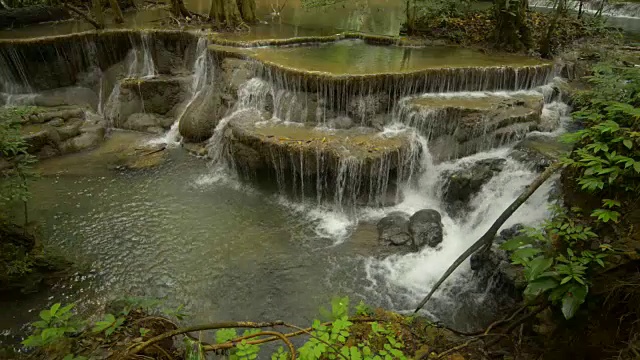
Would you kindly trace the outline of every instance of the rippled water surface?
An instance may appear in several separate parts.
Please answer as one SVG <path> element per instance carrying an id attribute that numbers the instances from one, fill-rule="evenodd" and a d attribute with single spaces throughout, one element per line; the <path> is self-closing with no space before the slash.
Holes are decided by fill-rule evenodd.
<path id="1" fill-rule="evenodd" d="M 181 149 L 173 149 L 166 163 L 155 169 L 135 172 L 108 169 L 112 154 L 98 149 L 98 155 L 81 154 L 42 163 L 41 170 L 46 174 L 32 186 L 31 218 L 42 222 L 47 246 L 79 261 L 90 263 L 87 279 L 62 283 L 51 293 L 32 300 L 33 304 L 3 304 L 18 309 L 16 313 L 0 315 L 0 328 L 10 328 L 36 314 L 25 314 L 25 305 L 40 308 L 55 301 L 78 301 L 81 307 L 101 304 L 107 299 L 126 294 L 166 298 L 170 305 L 184 304 L 193 317 L 190 321 L 199 323 L 211 320 L 264 320 L 283 319 L 305 324 L 317 315 L 318 308 L 337 294 L 355 295 L 363 287 L 364 267 L 360 266 L 360 280 L 355 274 L 361 257 L 344 246 L 332 246 L 333 240 L 316 235 L 313 224 L 277 198 L 230 181 L 212 181 L 212 174 L 205 161 L 191 156 Z M 102 148 L 114 148 L 112 139 Z M 375 236 L 369 240 L 375 244 Z"/>

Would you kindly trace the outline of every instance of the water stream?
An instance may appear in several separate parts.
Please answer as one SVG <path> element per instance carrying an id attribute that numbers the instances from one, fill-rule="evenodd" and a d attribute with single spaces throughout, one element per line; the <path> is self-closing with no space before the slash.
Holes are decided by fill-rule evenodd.
<path id="1" fill-rule="evenodd" d="M 280 190 L 292 184 L 297 197 L 287 197 L 287 191 L 266 191 L 240 180 L 235 168 L 225 163 L 225 132 L 233 116 L 242 111 L 262 111 L 271 98 L 271 118 L 259 126 L 278 126 L 298 121 L 293 110 L 307 101 L 346 103 L 362 93 L 346 94 L 344 100 L 331 98 L 340 92 L 322 83 L 314 94 L 270 69 L 240 85 L 235 105 L 218 124 L 209 142 L 210 160 L 195 158 L 176 145 L 180 144 L 179 124 L 191 106 L 221 85 L 215 82 L 217 70 L 205 39 L 200 37 L 192 48 L 193 64 L 188 68 L 190 79 L 184 101 L 178 106 L 173 125 L 160 137 L 112 129 L 106 143 L 94 150 L 47 160 L 37 165 L 43 176 L 32 184 L 31 218 L 42 223 L 48 251 L 62 252 L 88 269 L 25 302 L 3 300 L 0 327 L 5 330 L 0 341 L 17 341 L 21 325 L 34 319 L 39 309 L 58 301 L 77 302 L 80 310 L 94 311 L 110 299 L 127 294 L 163 298 L 169 307 L 184 304 L 192 323 L 222 320 L 284 320 L 303 325 L 317 316 L 318 308 L 337 294 L 399 311 L 411 311 L 456 256 L 483 233 L 536 174 L 508 156 L 514 139 L 492 144 L 473 156 L 446 162 L 434 161 L 428 146 L 430 140 L 407 117 L 404 95 L 418 96 L 419 88 L 407 80 L 411 93 L 398 91 L 391 99 L 390 120 L 375 135 L 386 140 L 405 135 L 409 146 L 397 155 L 404 165 L 391 180 L 391 156 L 367 168 L 356 154 L 339 158 L 334 184 L 328 197 L 319 160 L 313 180 L 302 170 L 311 168 L 300 152 L 275 161 L 296 163 L 292 171 L 278 175 Z M 479 88 L 487 92 L 462 92 L 425 95 L 440 98 L 456 96 L 472 102 L 483 96 L 508 98 L 523 93 L 545 99 L 546 116 L 566 115 L 566 108 L 549 94 L 549 87 L 539 87 L 554 76 L 550 66 L 527 77 L 526 71 L 517 72 L 503 81 L 489 81 L 504 75 L 509 65 L 538 65 L 538 61 L 511 57 L 478 57 L 471 51 L 439 48 L 410 49 L 409 68 L 438 70 L 438 64 L 457 58 L 457 66 L 484 76 L 461 77 L 454 87 L 447 74 L 432 79 L 431 87 L 439 90 Z M 342 59 L 351 60 L 355 74 L 398 72 L 406 52 L 400 48 L 375 47 L 354 42 L 305 48 L 261 49 L 264 59 L 283 64 L 302 64 L 310 69 L 340 75 L 340 62 L 318 60 L 320 56 L 340 50 Z M 466 264 L 449 280 L 428 310 L 429 314 L 461 329 L 474 329 L 492 319 L 496 308 L 487 289 L 477 289 Z M 376 222 L 391 211 L 413 212 L 426 208 L 438 210 L 443 217 L 444 241 L 438 249 L 426 248 L 417 253 L 378 245 Z M 441 198 L 444 173 L 463 168 L 479 159 L 507 158 L 505 169 L 486 184 L 472 202 L 473 211 L 462 219 L 448 214 Z M 118 119 L 123 79 L 156 79 L 162 66 L 152 56 L 155 44 L 146 32 L 130 39 L 132 46 L 121 64 L 125 70 L 110 89 L 103 85 L 103 71 L 100 75 L 97 112 L 108 119 Z M 156 168 L 129 172 L 113 166 L 114 158 L 122 152 L 148 142 L 168 144 L 168 160 Z M 544 186 L 506 223 L 536 224 L 546 216 L 550 184 Z M 1 87 L 12 96 L 29 94 L 28 78 L 21 68 L 10 75 L 0 71 Z M 311 121 L 316 127 L 299 130 L 315 134 L 330 131 L 326 113 L 318 112 Z M 358 193 L 362 176 L 370 176 L 368 200 L 360 204 Z M 383 207 L 381 199 L 392 188 L 396 205 Z M 364 110 L 355 116 L 360 125 L 367 119 Z M 349 138 L 361 136 L 357 127 L 348 132 Z M 489 71 L 480 66 L 500 65 L 501 69 Z M 306 196 L 315 188 L 317 197 Z M 549 131 L 561 132 L 558 125 Z"/>

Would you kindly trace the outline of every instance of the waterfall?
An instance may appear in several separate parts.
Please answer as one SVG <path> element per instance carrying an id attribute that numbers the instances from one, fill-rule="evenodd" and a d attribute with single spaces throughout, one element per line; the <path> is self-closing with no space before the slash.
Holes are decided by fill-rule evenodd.
<path id="1" fill-rule="evenodd" d="M 197 42 L 196 49 L 196 59 L 193 66 L 193 72 L 191 82 L 189 89 L 189 97 L 186 103 L 177 116 L 171 127 L 162 138 L 158 139 L 152 140 L 153 143 L 162 143 L 175 146 L 180 143 L 179 125 L 181 120 L 194 102 L 208 89 L 213 87 L 214 73 L 214 67 L 212 58 L 208 50 L 209 40 L 205 37 L 200 37 Z"/>

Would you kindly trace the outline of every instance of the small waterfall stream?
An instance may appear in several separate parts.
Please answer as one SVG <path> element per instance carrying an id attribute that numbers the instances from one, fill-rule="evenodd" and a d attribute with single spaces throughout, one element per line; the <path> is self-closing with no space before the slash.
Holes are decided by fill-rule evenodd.
<path id="1" fill-rule="evenodd" d="M 536 175 L 531 169 L 510 157 L 510 146 L 530 132 L 528 114 L 478 126 L 464 136 L 449 111 L 416 109 L 414 101 L 492 98 L 511 101 L 522 96 L 535 97 L 540 105 L 532 111 L 543 118 L 537 131 L 552 136 L 562 132 L 567 111 L 549 64 L 521 69 L 476 67 L 395 78 L 376 77 L 370 83 L 365 75 L 352 81 L 304 77 L 253 63 L 252 74 L 237 87 L 237 95 L 208 140 L 209 166 L 177 149 L 167 149 L 171 160 L 157 169 L 130 173 L 102 172 L 45 178 L 35 186 L 38 215 L 46 221 L 53 242 L 70 252 L 73 248 L 94 261 L 88 284 L 73 283 L 88 292 L 84 294 L 64 288 L 63 295 L 91 304 L 102 301 L 110 292 L 135 293 L 168 298 L 175 303 L 184 303 L 203 321 L 228 317 L 260 319 L 293 316 L 302 321 L 331 295 L 344 294 L 399 311 L 411 310 L 453 260 L 478 237 Z M 153 62 L 160 46 L 150 33 L 127 35 L 128 46 L 117 65 L 123 69 L 111 80 L 103 68 L 96 80 L 98 112 L 112 123 L 118 122 L 125 90 L 140 98 L 142 113 L 150 109 L 141 84 L 131 86 L 130 80 L 144 80 L 148 83 L 173 76 L 186 85 L 175 96 L 177 105 L 162 114 L 171 120 L 160 134 L 144 141 L 175 148 L 182 142 L 180 124 L 189 118 L 189 112 L 211 100 L 228 84 L 220 82 L 225 74 L 206 37 L 191 38 L 182 50 L 184 67 L 169 76 L 161 61 Z M 414 253 L 379 246 L 374 224 L 391 211 L 402 211 L 410 214 L 422 209 L 434 209 L 442 214 L 444 240 L 439 248 L 426 248 Z M 488 319 L 474 314 L 476 306 L 485 306 L 487 317 L 495 310 L 485 289 L 476 289 L 466 264 L 452 277 L 428 310 L 434 316 L 469 328 Z M 471 201 L 472 211 L 462 219 L 447 212 L 442 193 L 445 175 L 482 159 L 506 158 L 505 169 L 491 179 Z M 231 141 L 230 134 L 239 137 L 249 128 L 265 145 L 252 153 L 250 159 L 267 159 L 255 177 L 271 184 L 268 190 L 246 183 L 242 164 L 233 154 L 242 147 Z M 534 224 L 546 217 L 550 184 L 545 185 L 518 211 L 506 226 L 516 223 Z M 7 72 L 1 66 L 10 52 L 2 52 L 0 59 L 0 86 L 5 98 L 31 92 L 25 68 Z M 440 140 L 453 147 L 470 139 L 480 140 L 468 154 L 458 153 L 444 158 L 435 153 L 434 144 Z M 94 166 L 92 155 L 75 154 L 84 168 Z M 74 157 L 53 164 L 67 171 Z M 253 308 L 250 299 L 264 298 L 266 303 Z M 507 135 L 494 133 L 507 128 Z M 113 131 L 112 140 L 122 136 Z"/>

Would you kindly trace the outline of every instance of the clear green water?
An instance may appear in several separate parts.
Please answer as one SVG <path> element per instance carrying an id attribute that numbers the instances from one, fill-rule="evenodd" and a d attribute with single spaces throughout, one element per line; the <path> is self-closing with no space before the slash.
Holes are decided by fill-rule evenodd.
<path id="1" fill-rule="evenodd" d="M 536 65 L 544 63 L 537 59 L 510 54 L 487 54 L 476 50 L 450 46 L 433 46 L 418 48 L 370 45 L 358 40 L 348 40 L 314 46 L 304 46 L 260 48 L 255 51 L 255 58 L 289 68 L 307 71 L 316 71 L 339 75 L 346 74 L 365 74 L 411 72 L 432 68 L 439 68 L 448 67 L 453 68 L 509 65 L 518 66 Z"/>
<path id="2" fill-rule="evenodd" d="M 78 301 L 80 309 L 92 310 L 110 298 L 126 295 L 148 296 L 167 299 L 169 305 L 185 304 L 190 323 L 226 320 L 285 320 L 305 325 L 318 315 L 319 306 L 328 304 L 333 295 L 346 294 L 356 300 L 365 293 L 366 277 L 361 255 L 370 255 L 378 247 L 375 235 L 362 242 L 332 246 L 334 241 L 316 234 L 314 222 L 274 196 L 231 181 L 214 182 L 212 171 L 204 160 L 194 158 L 181 149 L 172 149 L 166 162 L 157 168 L 135 172 L 113 170 L 111 165 L 121 148 L 117 143 L 135 141 L 126 135 L 109 143 L 97 151 L 44 161 L 39 168 L 45 175 L 33 184 L 30 217 L 42 224 L 47 247 L 88 265 L 88 271 L 69 281 L 64 281 L 53 289 L 19 301 L 1 301 L 0 329 L 9 329 L 14 335 L 22 323 L 33 321 L 38 312 L 28 312 L 58 302 Z"/>

